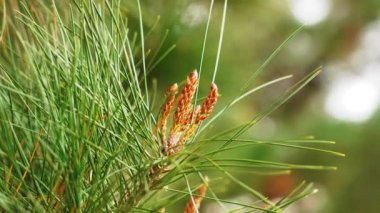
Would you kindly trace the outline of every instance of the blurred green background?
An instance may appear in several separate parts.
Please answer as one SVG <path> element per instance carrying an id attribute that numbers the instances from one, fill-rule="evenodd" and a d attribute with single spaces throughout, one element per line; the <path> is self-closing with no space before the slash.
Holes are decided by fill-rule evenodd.
<path id="1" fill-rule="evenodd" d="M 346 153 L 346 158 L 337 157 L 319 153 L 282 148 L 259 147 L 239 153 L 254 158 L 294 163 L 333 165 L 339 166 L 337 171 L 296 171 L 291 176 L 265 177 L 256 176 L 245 177 L 246 181 L 273 198 L 282 195 L 302 180 L 313 181 L 320 192 L 287 210 L 287 212 L 378 212 L 380 208 L 380 127 L 380 0 L 286 0 L 229 0 L 224 38 L 218 74 L 216 80 L 221 94 L 219 107 L 238 94 L 243 83 L 256 70 L 284 39 L 300 26 L 304 24 L 304 29 L 293 38 L 250 87 L 287 74 L 294 74 L 293 78 L 275 85 L 251 96 L 230 110 L 214 128 L 214 132 L 241 124 L 251 118 L 297 80 L 319 66 L 324 66 L 322 74 L 285 105 L 250 130 L 247 136 L 254 138 L 288 139 L 303 138 L 313 134 L 314 138 L 338 141 L 336 145 L 322 147 Z M 143 2 L 145 24 L 148 29 L 160 15 L 159 23 L 152 34 L 147 38 L 148 48 L 156 49 L 167 30 L 169 33 L 162 50 L 169 48 L 173 43 L 177 47 L 160 63 L 150 77 L 158 79 L 158 85 L 162 91 L 173 82 L 179 82 L 194 68 L 199 68 L 203 40 L 210 1 L 182 1 L 152 0 Z M 207 44 L 201 84 L 201 94 L 207 92 L 214 68 L 224 1 L 215 1 Z M 229 199 L 243 200 L 247 198 L 240 191 L 229 192 Z M 212 212 L 218 211 L 212 204 L 206 202 L 202 209 Z M 127 6 L 129 13 L 134 13 L 134 2 Z"/>

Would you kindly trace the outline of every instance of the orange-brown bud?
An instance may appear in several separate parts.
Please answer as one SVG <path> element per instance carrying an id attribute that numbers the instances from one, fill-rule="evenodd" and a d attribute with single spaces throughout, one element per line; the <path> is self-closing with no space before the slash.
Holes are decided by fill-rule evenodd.
<path id="1" fill-rule="evenodd" d="M 169 88 L 166 93 L 166 96 L 169 96 L 164 106 L 163 105 L 162 114 L 160 119 L 158 122 L 155 131 L 155 135 L 157 132 L 157 130 L 159 130 L 162 136 L 162 139 L 165 140 L 166 127 L 167 123 L 167 119 L 169 116 L 174 106 L 175 98 L 176 94 L 178 90 L 178 86 L 176 83 L 169 87 Z"/>
<path id="2" fill-rule="evenodd" d="M 215 105 L 217 101 L 218 93 L 216 84 L 212 83 L 214 84 L 211 84 L 210 91 L 206 99 L 203 103 L 201 107 L 200 113 L 196 115 L 195 122 L 196 124 L 200 124 L 200 122 L 204 121 L 212 112 Z"/>
<path id="3" fill-rule="evenodd" d="M 174 83 L 174 84 L 170 86 L 166 92 L 166 95 L 169 95 L 176 94 L 178 90 L 178 86 L 177 83 Z"/>
<path id="4" fill-rule="evenodd" d="M 174 115 L 174 122 L 172 130 L 172 132 L 175 132 L 183 129 L 187 127 L 185 126 L 190 123 L 189 115 L 192 111 L 191 103 L 197 87 L 198 79 L 198 74 L 196 70 L 194 70 L 187 78 L 187 82 L 182 91 L 178 101 L 178 105 Z"/>
<path id="5" fill-rule="evenodd" d="M 182 136 L 176 146 L 175 151 L 177 152 L 181 150 L 184 144 L 188 141 L 191 136 L 193 136 L 198 126 L 196 123 L 192 123 L 184 132 Z M 195 116 L 193 117 L 197 117 L 197 116 L 200 112 L 201 107 L 199 106 L 198 106 L 192 111 L 194 112 L 190 113 L 190 118 L 188 119 L 191 119 L 191 115 Z"/>
<path id="6" fill-rule="evenodd" d="M 160 135 L 163 142 L 163 152 L 167 157 L 181 150 L 186 142 L 193 136 L 200 123 L 210 115 L 217 101 L 218 93 L 216 84 L 211 84 L 210 92 L 209 93 L 202 105 L 195 108 L 192 107 L 192 101 L 198 85 L 198 74 L 196 69 L 187 76 L 187 80 L 185 85 L 181 92 L 181 93 L 177 100 L 177 107 L 173 117 L 173 123 L 168 138 L 165 137 L 167 119 L 174 105 L 175 97 L 178 87 L 176 84 L 172 85 L 168 90 L 166 94 L 171 95 L 163 109 L 163 115 L 158 125 L 161 135 Z"/>
<path id="7" fill-rule="evenodd" d="M 184 210 L 184 213 L 194 213 L 198 212 L 197 210 L 199 209 L 202 201 L 206 193 L 208 186 L 208 178 L 209 177 L 205 176 L 205 182 L 201 184 L 197 191 L 198 195 L 194 195 L 188 202 Z"/>

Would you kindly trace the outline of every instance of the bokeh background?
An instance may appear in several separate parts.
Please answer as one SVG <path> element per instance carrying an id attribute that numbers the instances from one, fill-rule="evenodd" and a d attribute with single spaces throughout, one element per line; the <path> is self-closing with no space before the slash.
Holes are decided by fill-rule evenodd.
<path id="1" fill-rule="evenodd" d="M 256 70 L 284 39 L 300 26 L 304 24 L 304 29 L 293 38 L 250 87 L 292 73 L 294 78 L 273 86 L 253 95 L 232 108 L 214 128 L 214 132 L 240 124 L 248 120 L 266 106 L 285 89 L 318 66 L 323 66 L 322 74 L 285 105 L 250 130 L 248 136 L 255 138 L 287 139 L 302 138 L 312 135 L 316 138 L 337 141 L 336 145 L 322 147 L 346 153 L 344 158 L 306 151 L 281 148 L 258 147 L 240 154 L 254 158 L 293 163 L 332 165 L 338 166 L 338 171 L 297 171 L 288 176 L 259 176 L 245 177 L 246 182 L 273 197 L 281 196 L 302 180 L 313 181 L 320 192 L 290 208 L 287 212 L 378 212 L 380 208 L 380 115 L 379 111 L 380 97 L 380 0 L 229 0 L 223 46 L 216 81 L 220 90 L 221 96 L 219 105 L 226 103 L 238 94 L 243 82 Z M 156 48 L 167 31 L 167 37 L 162 48 L 163 51 L 176 43 L 176 47 L 157 67 L 150 77 L 157 79 L 159 87 L 162 91 L 173 82 L 180 81 L 194 68 L 199 68 L 203 40 L 210 2 L 205 0 L 183 1 L 152 0 L 143 2 L 144 18 L 146 27 L 153 26 L 159 15 L 159 23 L 152 34 L 147 38 L 148 47 Z M 207 44 L 201 84 L 204 95 L 207 91 L 214 67 L 224 1 L 215 1 Z M 225 196 L 229 199 L 244 201 L 250 198 L 240 191 L 231 191 Z M 205 202 L 204 210 L 211 212 L 218 212 L 212 203 Z M 136 13 L 132 2 L 127 8 L 130 13 Z"/>

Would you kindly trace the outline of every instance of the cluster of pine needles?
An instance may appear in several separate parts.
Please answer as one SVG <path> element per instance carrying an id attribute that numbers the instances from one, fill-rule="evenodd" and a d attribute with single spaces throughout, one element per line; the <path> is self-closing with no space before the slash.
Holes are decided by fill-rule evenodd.
<path id="1" fill-rule="evenodd" d="M 287 196 L 277 202 L 272 201 L 230 173 L 231 168 L 253 171 L 286 173 L 293 169 L 332 169 L 336 168 L 314 165 L 302 165 L 245 159 L 226 158 L 219 154 L 235 149 L 251 147 L 259 144 L 271 146 L 296 148 L 341 155 L 335 152 L 302 145 L 309 144 L 334 143 L 329 141 L 303 140 L 270 141 L 240 138 L 246 131 L 293 96 L 320 72 L 320 67 L 312 72 L 278 97 L 273 103 L 247 123 L 214 136 L 205 138 L 204 133 L 231 107 L 245 97 L 268 86 L 291 77 L 285 76 L 250 89 L 247 88 L 255 78 L 278 53 L 286 42 L 294 36 L 295 32 L 279 46 L 245 83 L 240 93 L 225 106 L 217 106 L 218 92 L 215 80 L 221 48 L 227 5 L 225 1 L 214 75 L 209 94 L 201 101 L 198 95 L 198 80 L 201 76 L 202 65 L 197 72 L 184 71 L 184 77 L 188 76 L 180 93 L 177 83 L 170 87 L 160 109 L 154 109 L 154 87 L 147 77 L 173 48 L 146 50 L 145 43 L 152 32 L 144 21 L 140 1 L 135 2 L 137 17 L 128 17 L 126 6 L 123 1 L 111 0 L 102 1 L 10 0 L 4 0 L 1 5 L 0 66 L 0 210 L 6 212 L 44 212 L 48 211 L 71 212 L 155 212 L 169 210 L 175 203 L 183 203 L 184 212 L 197 212 L 202 202 L 216 202 L 224 208 L 224 204 L 234 204 L 236 208 L 248 212 L 278 212 L 294 202 L 315 192 L 311 184 L 302 183 Z M 220 185 L 220 177 L 225 177 L 258 199 L 255 203 L 238 203 L 220 198 L 212 186 Z M 209 16 L 206 28 L 204 47 L 206 42 L 211 16 Z M 128 24 L 135 20 L 138 27 L 135 32 Z M 215 4 L 212 0 L 210 5 L 210 15 Z"/>

